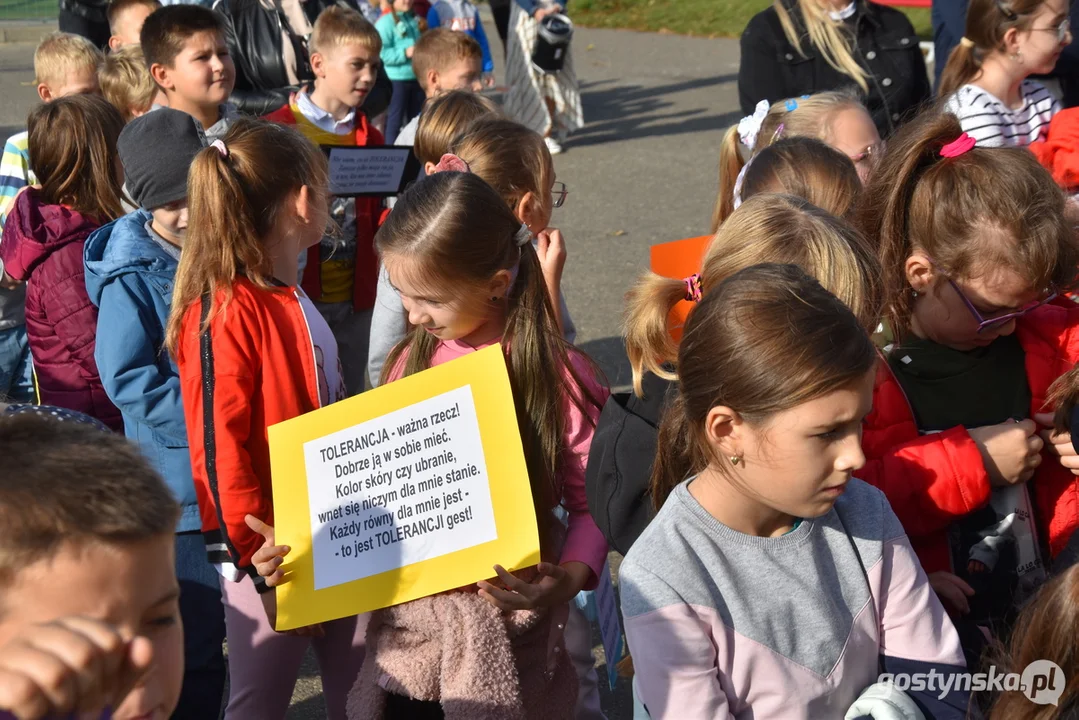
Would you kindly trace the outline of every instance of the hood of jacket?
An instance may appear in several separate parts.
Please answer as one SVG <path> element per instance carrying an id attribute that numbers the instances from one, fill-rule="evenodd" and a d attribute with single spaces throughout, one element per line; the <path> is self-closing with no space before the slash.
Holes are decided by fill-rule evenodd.
<path id="1" fill-rule="evenodd" d="M 174 275 L 178 262 L 150 237 L 144 225 L 153 218 L 146 210 L 138 210 L 100 228 L 91 234 L 85 245 L 84 258 L 86 269 L 86 290 L 91 301 L 96 306 L 100 306 L 101 294 L 105 285 L 112 280 L 127 273 L 144 273 Z"/>
<path id="2" fill-rule="evenodd" d="M 4 226 L 4 240 L 18 240 L 4 244 L 13 248 L 11 253 L 4 252 L 5 270 L 15 279 L 25 281 L 37 266 L 58 250 L 72 243 L 82 242 L 101 225 L 98 220 L 62 205 L 46 203 L 39 192 L 32 187 L 19 194 Z"/>

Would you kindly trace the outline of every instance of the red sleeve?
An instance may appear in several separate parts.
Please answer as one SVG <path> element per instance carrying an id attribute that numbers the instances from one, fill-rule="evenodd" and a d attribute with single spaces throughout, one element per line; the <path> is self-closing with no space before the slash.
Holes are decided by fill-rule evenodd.
<path id="1" fill-rule="evenodd" d="M 194 376 L 198 383 L 184 382 L 185 388 L 199 387 L 198 392 L 183 395 L 189 422 L 198 423 L 201 447 L 192 457 L 203 463 L 194 473 L 198 481 L 204 484 L 205 497 L 212 505 L 232 562 L 250 573 L 251 557 L 264 540 L 247 527 L 244 518 L 249 513 L 272 524 L 273 516 L 268 490 L 270 478 L 259 478 L 254 469 L 246 445 L 252 433 L 251 403 L 255 390 L 255 380 L 260 366 L 257 341 L 258 323 L 247 316 L 240 304 L 234 301 L 210 322 L 209 356 L 205 355 L 202 335 L 191 333 L 192 351 L 186 354 L 197 367 L 181 369 L 181 375 Z M 190 311 L 184 326 L 185 330 L 199 321 L 200 313 L 197 306 Z M 205 365 L 209 365 L 213 383 L 201 382 Z"/>
<path id="2" fill-rule="evenodd" d="M 858 477 L 880 489 L 884 493 L 908 534 L 914 537 L 939 531 L 988 502 L 990 491 L 989 479 L 977 446 L 964 428 L 956 427 L 947 431 L 899 443 L 872 458 L 870 449 L 866 448 L 867 461 L 865 467 L 856 473 Z"/>

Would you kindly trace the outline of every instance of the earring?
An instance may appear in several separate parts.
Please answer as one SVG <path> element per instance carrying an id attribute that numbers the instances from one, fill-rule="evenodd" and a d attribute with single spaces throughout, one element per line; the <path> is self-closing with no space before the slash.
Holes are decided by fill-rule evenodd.
<path id="1" fill-rule="evenodd" d="M 1021 50 L 1020 50 L 1010 56 L 1012 60 L 1020 64 L 1024 63 L 1023 62 L 1023 58 Z"/>
<path id="2" fill-rule="evenodd" d="M 919 293 L 915 290 L 912 289 L 911 291 L 911 295 L 913 299 L 916 299 L 919 295 Z"/>
<path id="3" fill-rule="evenodd" d="M 734 455 L 729 457 L 730 462 L 733 466 L 737 466 L 742 460 L 741 456 Z"/>

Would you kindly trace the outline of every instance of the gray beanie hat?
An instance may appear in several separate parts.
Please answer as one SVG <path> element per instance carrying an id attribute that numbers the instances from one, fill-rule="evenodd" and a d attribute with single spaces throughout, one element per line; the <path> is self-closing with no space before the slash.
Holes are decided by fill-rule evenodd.
<path id="1" fill-rule="evenodd" d="M 127 191 L 140 208 L 151 210 L 185 198 L 187 194 L 187 175 L 194 157 L 204 146 L 196 121 L 186 113 L 167 108 L 159 108 L 133 120 L 125 126 L 118 139 L 118 150 L 124 170 Z"/>

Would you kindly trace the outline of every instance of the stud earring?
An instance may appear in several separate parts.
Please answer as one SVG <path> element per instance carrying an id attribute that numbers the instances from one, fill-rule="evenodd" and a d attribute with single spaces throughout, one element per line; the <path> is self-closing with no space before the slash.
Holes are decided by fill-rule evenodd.
<path id="1" fill-rule="evenodd" d="M 1024 63 L 1023 62 L 1022 51 L 1018 51 L 1010 56 L 1012 60 L 1020 64 Z"/>
<path id="2" fill-rule="evenodd" d="M 912 298 L 916 299 L 919 295 L 919 293 L 915 290 L 912 289 L 911 292 Z"/>
<path id="3" fill-rule="evenodd" d="M 737 466 L 742 460 L 741 456 L 734 455 L 729 457 L 730 462 L 733 466 Z"/>

